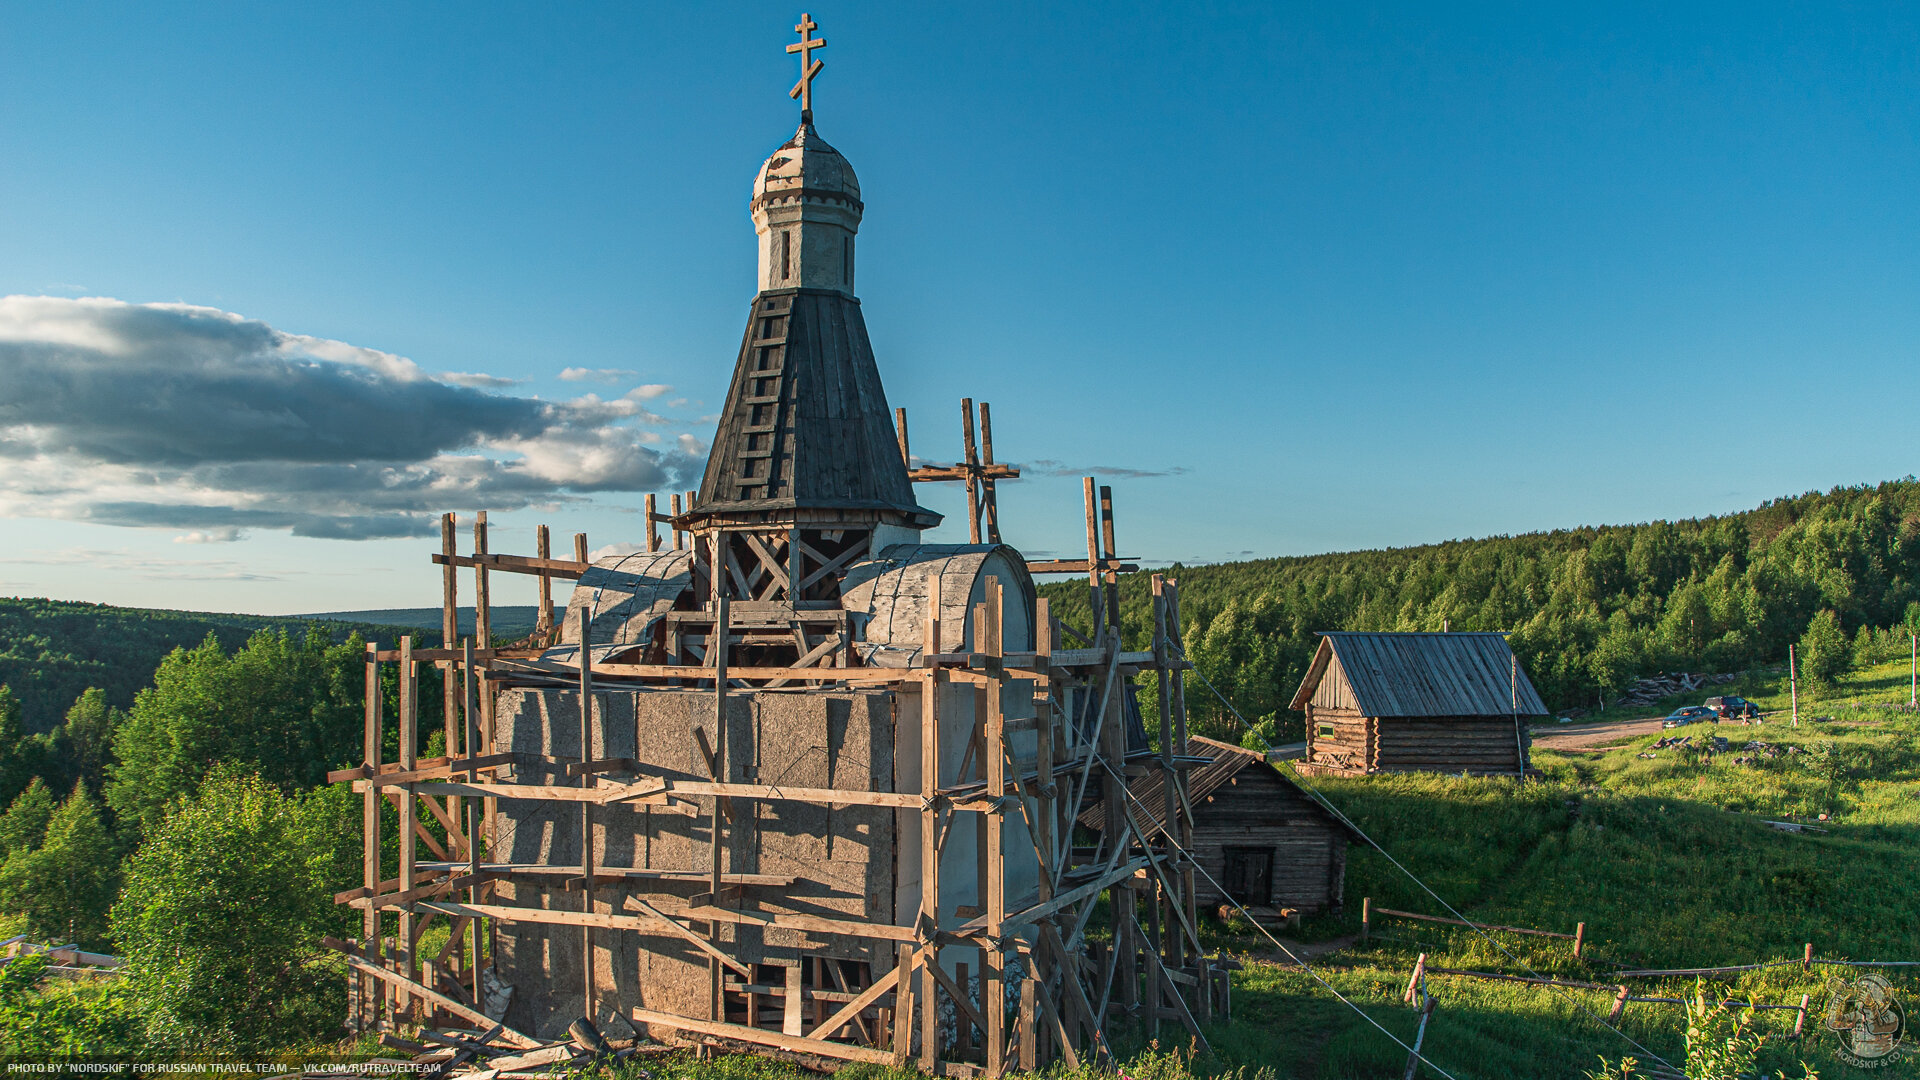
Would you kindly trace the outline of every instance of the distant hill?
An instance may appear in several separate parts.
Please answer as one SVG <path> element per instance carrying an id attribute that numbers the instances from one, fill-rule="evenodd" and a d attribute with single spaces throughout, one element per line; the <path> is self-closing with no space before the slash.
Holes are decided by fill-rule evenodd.
<path id="1" fill-rule="evenodd" d="M 1920 481 L 1911 478 L 1769 500 L 1755 509 L 1713 517 L 1579 528 L 1385 549 L 1169 568 L 1161 572 L 1179 582 L 1187 650 L 1202 672 L 1250 722 L 1265 720 L 1298 739 L 1301 720 L 1288 706 L 1323 631 L 1511 630 L 1514 650 L 1550 707 L 1590 707 L 1643 674 L 1674 670 L 1728 672 L 1782 662 L 1819 612 L 1832 612 L 1856 644 L 1862 627 L 1920 626 Z M 1149 573 L 1130 575 L 1121 584 L 1123 630 L 1130 645 L 1147 641 L 1153 628 Z M 1200 733 L 1237 740 L 1240 726 L 1198 678 L 1188 678 L 1188 701 Z M 1085 582 L 1052 582 L 1041 587 L 1058 616 L 1084 628 L 1087 609 Z"/>
<path id="2" fill-rule="evenodd" d="M 212 634 L 228 651 L 237 648 L 258 630 L 282 626 L 297 634 L 317 621 L 335 641 L 359 630 L 365 637 L 394 640 L 401 631 L 373 620 L 233 614 L 132 608 L 35 598 L 0 598 L 0 679 L 22 702 L 23 724 L 28 733 L 44 732 L 59 723 L 75 699 L 89 687 L 100 687 L 114 706 L 129 708 L 138 690 L 148 685 L 161 660 L 175 648 L 196 646 Z"/>
<path id="3" fill-rule="evenodd" d="M 442 624 L 442 609 L 436 608 L 379 609 L 301 615 L 294 618 L 322 620 L 358 624 L 372 624 L 422 630 L 432 635 L 432 644 L 438 645 Z M 538 609 L 533 605 L 493 605 L 490 609 L 490 631 L 494 637 L 511 640 L 523 638 L 532 632 L 537 623 Z M 464 636 L 473 635 L 475 627 L 475 610 L 471 607 L 461 607 L 457 614 L 459 633 Z M 556 607 L 564 607 L 564 597 L 556 597 Z"/>

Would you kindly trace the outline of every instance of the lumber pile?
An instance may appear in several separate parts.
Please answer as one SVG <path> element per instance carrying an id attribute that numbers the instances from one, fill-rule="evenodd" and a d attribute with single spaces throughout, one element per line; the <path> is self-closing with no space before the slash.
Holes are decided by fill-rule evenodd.
<path id="1" fill-rule="evenodd" d="M 388 1034 L 379 1036 L 382 1045 L 411 1055 L 409 1062 L 422 1067 L 418 1074 L 423 1080 L 459 1076 L 474 1080 L 507 1080 L 513 1078 L 541 1076 L 602 1060 L 624 1060 L 637 1052 L 633 1046 L 616 1049 L 589 1020 L 583 1017 L 569 1026 L 568 1038 L 529 1047 L 512 1042 L 504 1025 L 496 1024 L 484 1031 L 476 1028 L 423 1029 L 415 1040 Z"/>
<path id="2" fill-rule="evenodd" d="M 1705 674 L 1674 672 L 1643 677 L 1631 684 L 1614 704 L 1627 707 L 1643 707 L 1652 705 L 1663 698 L 1682 693 L 1693 692 L 1708 686 L 1731 683 L 1735 678 L 1733 673 Z"/>

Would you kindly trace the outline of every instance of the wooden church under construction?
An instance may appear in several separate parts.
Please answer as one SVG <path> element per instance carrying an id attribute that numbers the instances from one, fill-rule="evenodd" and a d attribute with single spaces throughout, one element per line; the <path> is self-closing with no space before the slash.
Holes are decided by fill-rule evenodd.
<path id="1" fill-rule="evenodd" d="M 442 519 L 443 647 L 369 648 L 365 763 L 348 773 L 365 793 L 366 885 L 341 897 L 365 913 L 360 940 L 338 943 L 355 972 L 354 1020 L 367 1031 L 410 1020 L 482 1031 L 521 1047 L 560 1037 L 581 1017 L 608 1035 L 779 1053 L 816 1063 L 913 1063 L 942 1075 L 983 1075 L 1104 1056 L 1113 1024 L 1178 1025 L 1184 1043 L 1228 1010 L 1226 963 L 1205 955 L 1198 937 L 1186 771 L 1211 759 L 1188 755 L 1178 587 L 1154 578 L 1152 634 L 1122 641 L 1118 604 L 1111 494 L 1085 481 L 1086 560 L 1029 561 L 1001 540 L 994 484 L 1019 472 L 994 461 L 988 408 L 963 405 L 965 459 L 950 467 L 913 468 L 903 412 L 891 415 L 853 284 L 862 194 L 851 165 L 816 130 L 811 105 L 815 24 L 801 16 L 800 126 L 760 167 L 749 204 L 758 240 L 758 285 L 700 490 L 663 515 L 650 500 L 645 551 L 590 560 L 581 536 L 570 559 L 552 557 L 543 528 L 533 557 L 491 553 L 482 513 L 469 554 L 456 551 L 453 517 Z M 541 628 L 515 647 L 489 648 L 490 576 L 504 571 L 539 577 Z M 965 483 L 971 543 L 928 544 L 922 534 L 942 519 L 915 501 L 916 482 Z M 444 673 L 447 757 L 420 758 L 419 673 L 434 664 Z M 1035 597 L 1034 574 L 1085 574 L 1087 607 L 1063 614 Z M 457 583 L 472 571 L 479 645 L 456 642 Z M 398 811 L 398 874 L 381 865 L 383 804 Z M 429 956 L 418 947 L 429 922 L 452 928 L 446 947 Z M 1128 794 L 1127 777 L 1158 776 L 1152 808 Z M 382 686 L 398 666 L 398 716 L 383 716 Z M 562 616 L 552 610 L 553 580 L 576 581 Z M 1138 702 L 1132 680 L 1152 672 L 1158 700 Z M 1075 832 L 1076 819 L 1098 803 L 1102 828 Z M 394 726 L 399 760 L 380 760 Z"/>

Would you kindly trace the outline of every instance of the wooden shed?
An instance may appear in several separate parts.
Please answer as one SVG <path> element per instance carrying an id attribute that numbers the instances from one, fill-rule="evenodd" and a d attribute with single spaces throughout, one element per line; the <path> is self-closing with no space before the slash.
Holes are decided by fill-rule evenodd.
<path id="1" fill-rule="evenodd" d="M 1250 908 L 1292 908 L 1307 914 L 1341 910 L 1348 839 L 1366 842 L 1281 771 L 1269 766 L 1259 752 L 1199 736 L 1189 736 L 1189 755 L 1209 760 L 1188 769 L 1189 799 L 1193 809 L 1193 840 L 1189 849 L 1206 875 L 1196 875 L 1196 901 L 1208 909 L 1231 898 Z M 1166 810 L 1162 773 L 1156 769 L 1130 781 L 1131 809 L 1147 830 L 1158 830 Z M 1078 822 L 1097 831 L 1104 821 L 1104 805 L 1085 809 Z"/>
<path id="2" fill-rule="evenodd" d="M 1491 775 L 1523 775 L 1530 769 L 1528 721 L 1549 712 L 1501 633 L 1327 633 L 1323 638 L 1290 707 L 1306 712 L 1306 752 L 1298 767 L 1309 772 L 1350 775 L 1404 771 L 1429 771 Z"/>

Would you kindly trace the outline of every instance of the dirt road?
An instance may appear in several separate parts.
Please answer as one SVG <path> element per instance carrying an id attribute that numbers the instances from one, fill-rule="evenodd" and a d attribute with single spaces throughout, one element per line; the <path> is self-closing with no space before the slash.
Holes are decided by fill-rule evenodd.
<path id="1" fill-rule="evenodd" d="M 1656 718 L 1568 725 L 1560 725 L 1547 734 L 1535 733 L 1532 744 L 1535 748 L 1567 752 L 1597 752 L 1611 746 L 1649 734 L 1656 734 L 1662 730 L 1662 718 Z"/>

